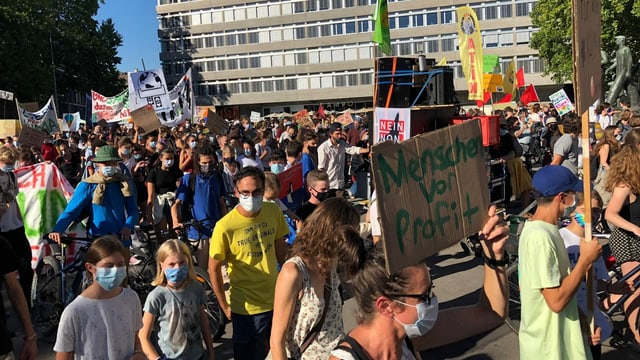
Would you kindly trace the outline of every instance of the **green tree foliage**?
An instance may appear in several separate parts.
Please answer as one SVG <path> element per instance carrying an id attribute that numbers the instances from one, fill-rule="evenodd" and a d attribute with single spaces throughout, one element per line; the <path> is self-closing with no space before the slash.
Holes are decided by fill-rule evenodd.
<path id="1" fill-rule="evenodd" d="M 45 101 L 53 92 L 53 64 L 55 64 L 56 79 L 59 97 L 71 92 L 86 93 L 92 89 L 110 95 L 121 91 L 126 85 L 120 78 L 116 66 L 122 60 L 117 55 L 117 49 L 122 43 L 122 37 L 115 29 L 113 22 L 109 19 L 100 23 L 93 19 L 104 0 L 12 0 L 0 2 L 0 47 L 2 51 L 0 58 L 0 89 L 14 92 L 21 101 Z"/>
<path id="2" fill-rule="evenodd" d="M 545 64 L 545 74 L 550 75 L 555 82 L 560 83 L 572 80 L 573 73 L 572 56 L 572 33 L 571 0 L 538 0 L 531 14 L 533 25 L 539 28 L 539 31 L 532 36 L 530 46 L 538 51 Z M 627 37 L 626 43 L 630 48 L 634 57 L 634 62 L 639 60 L 640 54 L 640 1 L 634 0 L 601 0 L 601 20 L 602 24 L 601 37 L 602 48 L 608 54 L 610 59 L 614 58 L 616 46 L 614 36 L 623 35 Z"/>

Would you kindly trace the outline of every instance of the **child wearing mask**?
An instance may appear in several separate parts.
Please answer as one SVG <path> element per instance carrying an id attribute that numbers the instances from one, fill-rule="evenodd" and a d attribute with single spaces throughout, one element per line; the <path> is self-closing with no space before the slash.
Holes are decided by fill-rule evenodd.
<path id="1" fill-rule="evenodd" d="M 205 309 L 206 296 L 203 288 L 195 279 L 195 274 L 189 249 L 186 244 L 178 240 L 168 240 L 161 245 L 157 253 L 157 274 L 155 280 L 151 283 L 157 287 L 148 295 L 144 306 L 143 325 L 139 335 L 144 353 L 148 359 L 207 359 L 214 360 L 214 352 L 211 339 L 211 333 Z M 160 352 L 156 350 L 150 339 L 153 328 L 157 328 L 157 342 Z"/>
<path id="2" fill-rule="evenodd" d="M 296 211 L 297 216 L 304 221 L 317 207 L 320 203 L 328 198 L 329 184 L 329 178 L 327 173 L 322 170 L 311 170 L 306 177 L 306 186 L 310 196 L 309 200 Z"/>
<path id="3" fill-rule="evenodd" d="M 126 277 L 126 262 L 129 258 L 129 252 L 116 237 L 109 235 L 95 239 L 85 255 L 85 266 L 88 276 L 94 281 L 82 293 L 65 308 L 61 316 L 54 349 L 57 353 L 56 358 L 66 360 L 95 358 L 141 360 L 146 359 L 138 338 L 138 332 L 143 325 L 140 319 L 141 307 L 137 294 L 132 290 L 121 285 Z"/>

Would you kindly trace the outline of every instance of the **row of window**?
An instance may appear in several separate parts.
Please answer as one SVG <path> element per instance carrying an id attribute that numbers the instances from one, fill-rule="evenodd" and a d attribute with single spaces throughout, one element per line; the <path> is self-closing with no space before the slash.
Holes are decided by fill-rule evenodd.
<path id="1" fill-rule="evenodd" d="M 253 79 L 238 81 L 230 81 L 226 83 L 206 84 L 196 84 L 194 88 L 196 95 L 201 96 L 208 96 L 253 93 L 294 90 L 321 89 L 352 86 L 367 85 L 372 85 L 373 75 L 371 69 L 354 71 L 337 74 L 315 74 L 292 77 L 276 77 L 268 79 Z"/>
<path id="2" fill-rule="evenodd" d="M 322 10 L 337 9 L 364 5 L 368 5 L 369 0 L 320 0 L 310 0 L 304 1 L 263 4 L 227 9 L 217 9 L 190 13 L 166 14 L 160 15 L 160 29 L 180 28 L 190 26 L 214 24 L 237 21 L 270 18 L 298 13 Z M 420 13 L 418 17 L 414 19 L 414 26 L 448 24 L 456 21 L 456 12 L 453 6 L 429 8 L 401 13 L 395 12 L 388 15 L 391 29 L 408 27 L 409 13 Z M 469 5 L 475 10 L 479 20 L 487 20 L 513 17 L 513 9 L 515 5 L 515 16 L 529 16 L 537 0 L 520 0 L 516 1 L 501 1 L 490 3 L 476 3 Z"/>
<path id="3" fill-rule="evenodd" d="M 253 79 L 232 80 L 225 83 L 219 82 L 212 84 L 195 84 L 196 95 L 203 96 L 256 93 L 276 91 L 318 89 L 328 89 L 332 88 L 371 85 L 373 80 L 373 73 L 371 69 L 362 69 L 343 73 L 299 75 L 294 76 Z M 516 63 L 517 69 L 522 68 L 526 74 L 542 73 L 544 69 L 543 62 L 538 58 L 530 57 L 517 59 Z M 464 78 L 461 64 L 457 62 L 449 65 L 454 71 L 454 78 Z M 500 63 L 502 73 L 506 73 L 511 59 L 504 59 Z"/>
<path id="4" fill-rule="evenodd" d="M 201 72 L 209 72 L 229 70 L 302 65 L 373 59 L 373 48 L 370 43 L 363 43 L 323 48 L 308 48 L 260 53 L 229 54 L 197 60 L 193 62 L 194 68 Z M 444 34 L 439 36 L 427 37 L 420 39 L 402 39 L 392 44 L 394 54 L 401 56 L 423 53 L 430 54 L 441 52 L 458 51 L 458 38 L 456 34 Z M 521 45 L 527 45 L 531 37 L 537 30 L 530 28 L 506 29 L 483 33 L 483 45 L 488 48 Z M 184 73 L 184 63 L 176 62 L 165 62 L 164 67 L 165 73 L 178 75 Z"/>

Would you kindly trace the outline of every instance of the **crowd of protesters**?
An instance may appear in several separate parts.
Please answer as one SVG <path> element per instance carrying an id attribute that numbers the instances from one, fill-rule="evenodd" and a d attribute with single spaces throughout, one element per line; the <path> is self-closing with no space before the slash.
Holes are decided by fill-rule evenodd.
<path id="1" fill-rule="evenodd" d="M 290 118 L 266 119 L 252 124 L 247 117 L 230 122 L 228 132 L 215 134 L 206 125 L 188 123 L 143 134 L 137 125 L 99 124 L 73 132 L 53 134 L 39 147 L 26 147 L 7 137 L 0 149 L 0 175 L 11 174 L 12 166 L 23 167 L 45 161 L 53 162 L 76 190 L 49 237 L 58 242 L 69 225 L 89 209 L 88 235 L 96 238 L 87 256 L 87 269 L 94 282 L 63 313 L 54 349 L 61 359 L 90 359 L 98 353 L 113 359 L 214 359 L 212 344 L 191 346 L 211 337 L 204 310 L 204 294 L 194 282 L 193 263 L 187 247 L 177 240 L 164 243 L 158 252 L 156 288 L 143 304 L 122 287 L 134 225 L 143 222 L 153 224 L 156 231 L 166 230 L 192 218 L 203 223 L 204 232 L 189 233 L 190 240 L 203 240 L 197 263 L 207 268 L 220 307 L 233 326 L 233 346 L 235 359 L 317 359 L 324 358 L 351 359 L 393 357 L 412 359 L 417 352 L 459 340 L 499 326 L 506 314 L 508 296 L 504 247 L 508 229 L 492 208 L 480 238 L 485 259 L 483 288 L 477 305 L 439 311 L 429 270 L 423 263 L 387 275 L 380 246 L 364 241 L 359 234 L 360 213 L 345 199 L 358 193 L 357 172 L 366 171 L 369 132 L 365 115 L 345 127 L 332 117 L 326 120 L 312 119 L 313 126 L 301 126 Z M 526 249 L 549 245 L 555 253 L 560 236 L 551 227 L 564 212 L 576 219 L 576 197 L 583 189 L 576 185 L 581 166 L 578 117 L 573 112 L 560 117 L 552 106 L 533 105 L 515 110 L 509 107 L 500 112 L 500 144 L 489 149 L 491 159 L 504 163 L 508 176 L 507 203 L 513 193 L 524 208 L 535 194 L 541 206 L 523 235 L 525 242 L 520 258 L 524 259 L 523 285 L 537 291 L 524 292 L 522 350 L 543 339 L 536 326 L 560 313 L 561 320 L 553 326 L 572 328 L 572 334 L 565 334 L 572 347 L 549 346 L 549 355 L 557 350 L 567 358 L 588 357 L 589 351 L 581 351 L 582 335 L 573 318 L 575 303 L 562 295 L 576 293 L 578 276 L 570 276 L 565 262 L 528 254 Z M 615 228 L 611 247 L 623 262 L 623 273 L 640 264 L 640 249 L 630 244 L 640 233 L 640 215 L 634 213 L 640 178 L 632 164 L 640 162 L 640 115 L 625 109 L 619 113 L 597 109 L 597 122 L 606 124 L 602 136 L 593 139 L 596 180 L 607 197 L 605 217 Z M 281 188 L 277 175 L 301 163 L 305 197 L 304 205 L 291 210 L 277 198 Z M 358 326 L 345 337 L 342 322 L 342 282 L 351 283 L 359 307 Z M 547 165 L 533 179 L 524 162 L 534 140 L 551 150 L 543 165 Z M 599 247 L 584 247 L 580 262 L 570 264 L 580 272 L 597 258 Z M 35 358 L 32 325 L 24 320 L 26 358 Z M 629 319 L 635 319 L 639 307 L 637 295 L 624 304 Z M 542 263 L 551 273 L 531 275 L 528 260 L 535 270 Z M 20 263 L 7 263 L 7 271 L 27 271 Z M 1 231 L 25 231 L 17 221 Z M 599 332 L 584 340 L 599 345 Z M 547 317 L 525 317 L 534 309 Z M 95 327 L 85 331 L 79 324 L 89 322 Z M 520 351 L 523 358 L 539 353 Z M 372 223 L 378 222 L 376 213 L 368 217 Z M 578 220 L 571 229 L 579 234 Z M 16 178 L 5 175 L 8 185 Z M 565 288 L 561 297 L 553 291 Z M 374 340 L 384 333 L 386 341 Z M 476 108 L 469 115 L 480 115 Z"/>

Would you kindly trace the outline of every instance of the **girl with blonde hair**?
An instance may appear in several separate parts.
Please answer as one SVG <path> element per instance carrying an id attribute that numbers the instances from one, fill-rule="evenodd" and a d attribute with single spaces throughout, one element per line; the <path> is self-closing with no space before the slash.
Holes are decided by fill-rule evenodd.
<path id="1" fill-rule="evenodd" d="M 159 247 L 157 254 L 157 276 L 151 284 L 157 286 L 148 296 L 144 305 L 143 326 L 139 335 L 143 350 L 148 359 L 214 359 L 214 354 L 211 338 L 211 333 L 205 310 L 206 299 L 204 289 L 196 280 L 190 251 L 187 245 L 178 240 L 168 240 Z M 161 353 L 158 353 L 150 340 L 150 335 L 155 326 L 159 329 L 157 333 L 157 343 Z M 202 348 L 203 338 L 206 348 Z"/>
<path id="2" fill-rule="evenodd" d="M 609 204 L 605 212 L 605 218 L 608 222 L 616 227 L 612 232 L 609 242 L 612 252 L 620 265 L 624 276 L 640 264 L 640 200 L 640 148 L 640 129 L 632 129 L 625 138 L 625 143 L 618 154 L 613 157 L 609 166 L 606 187 L 612 194 Z M 636 291 L 624 304 L 624 308 L 629 327 L 633 333 L 635 340 L 635 347 L 640 349 L 640 335 L 637 322 L 640 309 L 640 293 Z M 631 280 L 635 281 L 639 275 L 635 275 Z"/>

